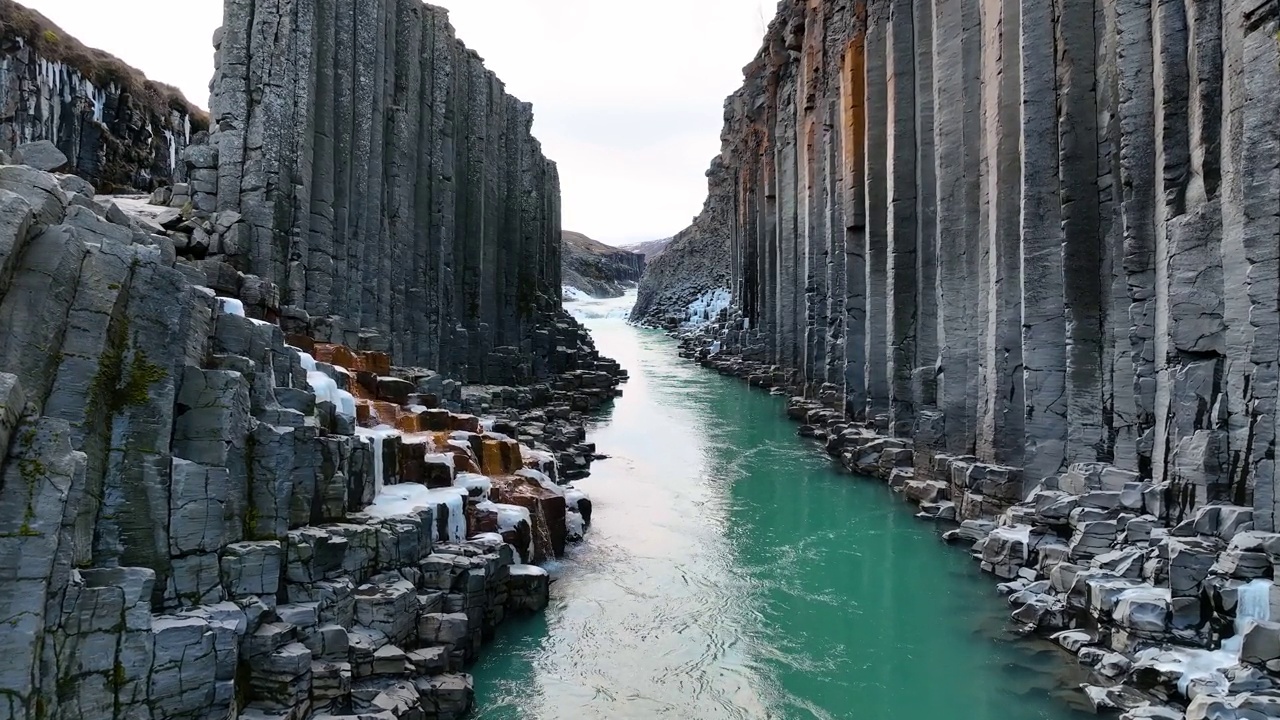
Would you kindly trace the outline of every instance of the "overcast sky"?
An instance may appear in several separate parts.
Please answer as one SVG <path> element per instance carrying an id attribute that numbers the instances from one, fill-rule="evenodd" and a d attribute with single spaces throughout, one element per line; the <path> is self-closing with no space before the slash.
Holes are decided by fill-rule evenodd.
<path id="1" fill-rule="evenodd" d="M 535 105 L 535 133 L 561 171 L 565 227 L 613 244 L 667 237 L 683 229 L 700 209 L 705 195 L 705 169 L 719 149 L 723 99 L 741 84 L 741 68 L 754 57 L 777 0 L 435 0 L 449 9 L 460 37 L 483 56 L 513 94 Z M 155 79 L 181 87 L 191 101 L 207 108 L 208 82 L 212 75 L 211 35 L 221 22 L 222 0 L 19 0 L 41 12 L 86 44 L 110 51 Z"/>

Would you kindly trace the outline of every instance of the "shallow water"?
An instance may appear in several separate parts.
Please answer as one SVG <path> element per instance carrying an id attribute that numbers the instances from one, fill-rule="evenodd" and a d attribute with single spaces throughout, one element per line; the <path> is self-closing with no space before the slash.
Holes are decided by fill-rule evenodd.
<path id="1" fill-rule="evenodd" d="M 553 568 L 552 604 L 544 616 L 507 624 L 475 669 L 480 719 L 543 718 L 865 718 L 871 720 L 1070 720 L 1095 716 L 1081 712 L 1070 658 L 1041 642 L 1014 639 L 1006 633 L 1007 608 L 964 552 L 941 544 L 934 526 L 914 519 L 908 506 L 879 483 L 837 474 L 812 444 L 798 440 L 779 399 L 684 362 L 663 334 L 629 327 L 616 317 L 587 319 L 600 349 L 632 372 L 623 397 L 593 428 L 593 438 L 612 458 L 595 464 L 592 477 L 577 484 L 594 499 L 594 523 L 587 542 Z"/>

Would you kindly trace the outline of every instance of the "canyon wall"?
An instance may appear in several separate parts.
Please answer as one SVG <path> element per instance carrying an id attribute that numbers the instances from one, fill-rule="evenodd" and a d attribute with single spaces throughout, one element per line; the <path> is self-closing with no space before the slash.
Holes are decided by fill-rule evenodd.
<path id="1" fill-rule="evenodd" d="M 101 51 L 85 47 L 42 15 L 10 0 L 0 0 L 0 151 L 11 154 L 21 144 L 42 140 L 52 141 L 69 160 L 68 170 L 93 183 L 102 192 L 151 191 L 157 187 L 185 181 L 185 165 L 181 160 L 183 149 L 209 125 L 206 113 L 189 104 L 176 89 L 147 79 L 139 71 Z"/>
<path id="2" fill-rule="evenodd" d="M 727 289 L 730 282 L 728 259 L 736 247 L 731 241 L 734 203 L 733 188 L 726 167 L 716 162 L 708 173 L 709 193 L 702 210 L 690 226 L 671 239 L 656 258 L 647 260 L 645 273 L 639 284 L 637 300 L 630 317 L 633 322 L 675 328 L 690 319 L 690 306 L 718 290 Z"/>
<path id="3" fill-rule="evenodd" d="M 502 383 L 542 373 L 493 363 L 493 356 L 542 358 L 556 349 L 544 327 L 560 317 L 560 221 L 558 173 L 531 134 L 532 107 L 507 94 L 501 81 L 455 36 L 446 11 L 414 0 L 226 0 L 224 28 L 220 29 L 211 109 L 214 132 L 190 191 L 212 211 L 239 213 L 249 228 L 229 262 L 278 286 L 285 313 L 313 325 L 342 323 L 378 336 L 399 364 L 430 367 L 466 380 Z"/>
<path id="4" fill-rule="evenodd" d="M 915 440 L 917 469 L 925 470 L 934 453 L 1023 471 L 1027 488 L 1078 463 L 1104 463 L 1162 484 L 1174 521 L 1210 501 L 1252 506 L 1257 529 L 1277 528 L 1276 411 L 1280 284 L 1280 44 L 1275 0 L 790 0 L 782 5 L 740 91 L 727 100 L 723 151 L 711 170 L 713 188 L 727 186 L 731 220 L 713 242 L 729 245 L 718 271 L 728 276 L 736 307 L 720 339 L 727 353 L 768 364 L 794 388 L 886 433 Z M 662 260 L 677 263 L 675 245 Z"/>
<path id="5" fill-rule="evenodd" d="M 19 142 L 12 157 L 0 157 L 0 625 L 0 720 L 194 720 L 371 717 L 453 720 L 467 713 L 474 693 L 465 669 L 508 612 L 539 611 L 547 603 L 549 576 L 531 563 L 560 555 L 590 521 L 590 502 L 566 482 L 586 474 L 596 448 L 586 441 L 582 414 L 613 398 L 623 372 L 597 354 L 584 330 L 560 309 L 559 202 L 555 171 L 528 132 L 532 117 L 453 35 L 444 11 L 412 0 L 227 0 L 214 87 L 214 133 L 168 149 L 182 169 L 148 198 L 105 195 L 80 176 L 46 171 L 82 169 L 50 142 L 49 132 L 111 125 L 111 90 L 101 111 L 81 105 L 103 94 L 28 45 L 0 65 L 0 98 L 40 97 L 39 113 L 5 116 Z"/>
<path id="6" fill-rule="evenodd" d="M 638 283 L 645 270 L 645 256 L 633 252 L 601 243 L 580 233 L 564 231 L 562 235 L 562 282 L 567 287 L 573 287 L 594 297 L 605 298 L 621 297 L 627 289 Z"/>

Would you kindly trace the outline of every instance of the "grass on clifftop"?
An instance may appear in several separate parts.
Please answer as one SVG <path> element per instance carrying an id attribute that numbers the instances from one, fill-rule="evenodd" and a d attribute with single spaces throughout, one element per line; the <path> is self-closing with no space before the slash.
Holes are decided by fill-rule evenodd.
<path id="1" fill-rule="evenodd" d="M 20 38 L 46 60 L 61 62 L 73 68 L 100 89 L 105 89 L 114 83 L 157 115 L 163 116 L 173 109 L 190 115 L 194 130 L 207 129 L 210 118 L 205 111 L 191 104 L 177 88 L 147 79 L 143 73 L 110 54 L 103 51 L 85 46 L 42 14 L 11 0 L 0 0 L 0 43 L 10 45 L 14 39 Z"/>

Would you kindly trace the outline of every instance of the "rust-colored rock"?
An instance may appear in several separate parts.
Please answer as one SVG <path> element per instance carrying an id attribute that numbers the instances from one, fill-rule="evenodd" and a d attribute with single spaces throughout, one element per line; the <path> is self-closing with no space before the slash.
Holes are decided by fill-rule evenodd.
<path id="1" fill-rule="evenodd" d="M 286 334 L 285 339 L 287 344 L 311 355 L 316 356 L 315 348 L 316 344 L 312 338 L 306 335 L 290 334 Z"/>
<path id="2" fill-rule="evenodd" d="M 423 417 L 420 413 L 405 412 L 397 419 L 396 428 L 401 431 L 407 433 L 417 433 L 426 432 L 428 429 L 425 425 Z"/>
<path id="3" fill-rule="evenodd" d="M 378 401 L 370 401 L 372 409 L 378 423 L 392 426 L 396 426 L 402 411 L 399 405 Z"/>
<path id="4" fill-rule="evenodd" d="M 346 346 L 331 344 L 315 343 L 313 354 L 317 361 L 328 363 L 332 365 L 345 368 L 349 371 L 354 372 L 360 369 L 356 354 Z"/>
<path id="5" fill-rule="evenodd" d="M 378 376 L 386 376 L 391 374 L 391 361 L 390 356 L 384 353 L 376 352 L 363 352 L 359 354 L 359 370 L 372 373 Z"/>
<path id="6" fill-rule="evenodd" d="M 564 496 L 542 487 L 537 481 L 517 476 L 492 477 L 491 499 L 497 503 L 521 506 L 529 510 L 532 522 L 533 554 L 532 563 L 563 556 L 566 542 L 565 516 L 567 508 Z"/>

